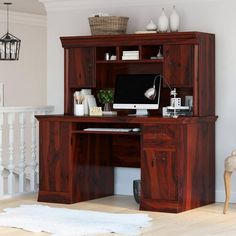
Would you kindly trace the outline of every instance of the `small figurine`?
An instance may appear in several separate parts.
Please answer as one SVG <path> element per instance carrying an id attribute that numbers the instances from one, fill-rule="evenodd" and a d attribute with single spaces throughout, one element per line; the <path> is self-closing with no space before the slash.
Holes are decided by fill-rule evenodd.
<path id="1" fill-rule="evenodd" d="M 151 19 L 149 23 L 146 27 L 146 30 L 149 31 L 156 31 L 157 29 L 157 27 Z"/>
<path id="2" fill-rule="evenodd" d="M 161 52 L 161 47 L 159 47 L 158 54 L 157 55 L 157 59 L 162 59 L 163 57 L 162 53 Z"/>

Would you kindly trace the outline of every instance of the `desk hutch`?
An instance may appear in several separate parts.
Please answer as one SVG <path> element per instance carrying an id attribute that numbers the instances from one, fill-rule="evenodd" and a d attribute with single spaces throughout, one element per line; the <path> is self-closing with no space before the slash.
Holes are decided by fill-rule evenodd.
<path id="1" fill-rule="evenodd" d="M 171 212 L 180 212 L 215 202 L 215 46 L 214 35 L 200 32 L 179 32 L 173 33 L 139 34 L 99 36 L 84 36 L 60 37 L 64 51 L 64 115 L 53 115 L 37 116 L 39 123 L 40 140 L 39 173 L 40 179 L 38 200 L 47 202 L 72 203 L 113 195 L 114 191 L 114 167 L 141 167 L 141 196 L 140 209 L 145 210 Z M 151 111 L 149 117 L 142 117 L 128 116 L 126 111 L 118 111 L 118 116 L 91 117 L 87 116 L 79 117 L 73 116 L 73 93 L 83 88 L 90 88 L 95 95 L 100 88 L 114 88 L 116 74 L 136 74 L 161 73 L 172 87 L 176 87 L 178 95 L 183 101 L 186 96 L 193 96 L 193 115 L 188 117 L 166 118 L 161 116 L 162 107 L 169 105 L 170 89 L 163 83 L 161 91 L 160 110 Z M 89 127 L 103 127 L 140 128 L 140 132 L 117 133 L 113 132 L 83 131 Z M 138 60 L 122 60 L 122 54 L 123 50 L 138 50 L 140 56 Z M 160 59 L 150 59 L 157 54 L 160 47 L 164 57 Z M 116 60 L 105 60 L 106 53 L 116 56 Z"/>

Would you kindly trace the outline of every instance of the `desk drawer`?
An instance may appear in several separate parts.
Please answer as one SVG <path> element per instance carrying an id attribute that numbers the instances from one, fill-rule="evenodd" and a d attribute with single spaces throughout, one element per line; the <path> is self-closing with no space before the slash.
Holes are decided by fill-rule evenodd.
<path id="1" fill-rule="evenodd" d="M 142 139 L 144 148 L 151 147 L 149 148 L 162 147 L 174 148 L 178 143 L 180 138 L 179 135 L 179 127 L 175 125 L 144 125 L 142 129 Z"/>

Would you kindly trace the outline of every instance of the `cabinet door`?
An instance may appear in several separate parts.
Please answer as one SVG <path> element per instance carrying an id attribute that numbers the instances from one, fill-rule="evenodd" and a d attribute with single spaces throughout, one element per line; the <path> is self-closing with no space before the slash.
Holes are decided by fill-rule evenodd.
<path id="1" fill-rule="evenodd" d="M 83 87 L 95 87 L 96 85 L 95 70 L 95 49 L 93 48 L 71 48 L 69 52 L 69 86 L 72 87 L 78 88 Z"/>
<path id="2" fill-rule="evenodd" d="M 187 87 L 192 86 L 193 68 L 194 51 L 192 45 L 167 45 L 165 46 L 164 47 L 164 74 L 165 78 L 170 85 L 178 87 L 179 86 L 183 86 Z"/>
<path id="3" fill-rule="evenodd" d="M 171 150 L 164 150 L 146 149 L 144 151 L 144 155 L 141 161 L 142 175 L 141 173 L 142 183 L 142 199 L 163 200 L 178 200 L 178 187 L 177 166 L 176 155 L 175 151 Z"/>

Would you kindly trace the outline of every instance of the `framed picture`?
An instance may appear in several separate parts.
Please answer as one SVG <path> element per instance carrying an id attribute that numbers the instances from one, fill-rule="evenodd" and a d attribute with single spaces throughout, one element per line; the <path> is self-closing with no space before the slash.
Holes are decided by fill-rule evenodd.
<path id="1" fill-rule="evenodd" d="M 92 95 L 86 95 L 87 103 L 88 101 L 88 106 L 89 110 L 92 108 L 97 106 L 95 97 Z"/>

